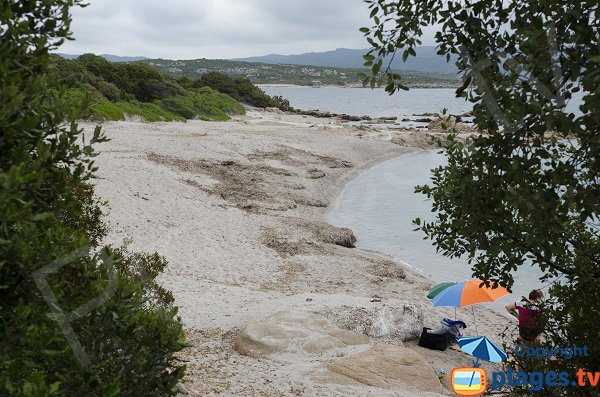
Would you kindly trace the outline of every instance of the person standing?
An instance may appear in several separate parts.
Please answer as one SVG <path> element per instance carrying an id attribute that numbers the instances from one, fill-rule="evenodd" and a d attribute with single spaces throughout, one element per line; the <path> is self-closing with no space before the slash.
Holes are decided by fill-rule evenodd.
<path id="1" fill-rule="evenodd" d="M 506 308 L 511 315 L 515 316 L 518 320 L 519 336 L 526 343 L 531 344 L 539 340 L 540 336 L 543 331 L 542 314 L 541 304 L 544 298 L 543 292 L 538 289 L 530 291 L 528 298 L 519 302 L 515 302 L 506 306 Z"/>

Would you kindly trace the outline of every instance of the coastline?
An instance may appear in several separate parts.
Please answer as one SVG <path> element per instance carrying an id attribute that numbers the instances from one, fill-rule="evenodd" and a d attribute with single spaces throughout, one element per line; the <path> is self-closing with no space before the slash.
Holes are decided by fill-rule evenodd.
<path id="1" fill-rule="evenodd" d="M 260 83 L 255 85 L 262 89 L 263 87 L 267 88 L 271 87 L 272 88 L 282 87 L 289 88 L 355 88 L 374 89 L 369 86 L 364 86 L 360 83 L 344 85 L 324 84 L 316 86 L 306 85 L 300 85 L 289 83 Z M 439 84 L 432 83 L 430 84 L 423 84 L 409 85 L 409 89 L 456 89 L 460 87 L 460 84 L 455 85 Z M 375 89 L 385 89 L 382 85 L 381 87 L 375 87 Z"/>
<path id="2" fill-rule="evenodd" d="M 431 307 L 424 295 L 433 282 L 413 269 L 392 262 L 382 254 L 344 247 L 335 243 L 343 233 L 327 225 L 327 215 L 347 183 L 368 168 L 397 156 L 423 149 L 432 132 L 414 131 L 386 131 L 349 125 L 340 121 L 249 109 L 248 114 L 225 123 L 200 122 L 170 123 L 106 122 L 103 129 L 111 141 L 99 147 L 97 193 L 110 203 L 108 243 L 119 244 L 130 238 L 132 250 L 157 251 L 169 261 L 169 267 L 159 281 L 173 292 L 192 347 L 182 355 L 188 363 L 187 381 L 183 386 L 190 395 L 249 395 L 250 391 L 267 395 L 299 395 L 289 389 L 304 390 L 307 395 L 336 395 L 361 396 L 371 392 L 381 395 L 429 395 L 419 390 L 388 390 L 331 377 L 326 367 L 338 356 L 324 356 L 306 363 L 286 362 L 284 355 L 273 360 L 260 360 L 242 355 L 234 350 L 234 339 L 247 324 L 283 310 L 315 313 L 340 322 L 344 310 L 361 308 L 374 313 L 395 312 L 410 304 L 422 311 L 425 326 L 437 328 L 442 317 L 453 316 L 454 310 Z M 369 345 L 404 345 L 418 353 L 434 368 L 468 365 L 471 358 L 457 351 L 436 352 L 418 347 L 414 341 L 403 341 L 390 334 L 370 337 Z M 478 326 L 482 333 L 491 335 L 505 319 L 483 308 L 477 308 Z M 88 130 L 93 124 L 81 123 Z"/>

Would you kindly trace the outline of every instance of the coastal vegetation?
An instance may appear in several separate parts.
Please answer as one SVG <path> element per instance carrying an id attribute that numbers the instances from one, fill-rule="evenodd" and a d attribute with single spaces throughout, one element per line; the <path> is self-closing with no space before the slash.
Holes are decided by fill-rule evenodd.
<path id="1" fill-rule="evenodd" d="M 246 113 L 244 107 L 240 102 L 253 106 L 265 108 L 277 106 L 277 102 L 245 78 L 233 79 L 226 75 L 216 72 L 209 72 L 197 79 L 181 78 L 177 79 L 162 73 L 154 67 L 144 63 L 114 63 L 94 54 L 85 54 L 75 59 L 68 60 L 58 56 L 52 56 L 52 63 L 61 83 L 68 87 L 67 96 L 71 101 L 74 109 L 85 109 L 87 113 L 80 116 L 101 120 L 124 120 L 126 116 L 137 116 L 146 121 L 183 121 L 196 118 L 213 121 L 226 121 L 233 115 Z M 89 107 L 84 105 L 89 102 Z"/>
<path id="2" fill-rule="evenodd" d="M 466 142 L 458 141 L 452 133 L 441 145 L 445 150 L 448 163 L 433 170 L 431 185 L 417 187 L 417 191 L 432 199 L 437 218 L 432 222 L 414 221 L 442 254 L 451 257 L 466 256 L 472 265 L 473 276 L 511 288 L 516 270 L 524 266 L 536 266 L 544 273 L 539 283 L 548 288 L 550 296 L 544 308 L 546 344 L 552 346 L 588 346 L 588 354 L 554 362 L 514 357 L 516 365 L 534 371 L 565 371 L 573 375 L 579 367 L 589 371 L 597 370 L 600 359 L 600 288 L 600 134 L 600 96 L 599 9 L 597 1 L 580 1 L 568 4 L 554 0 L 541 4 L 527 1 L 501 2 L 490 0 L 475 2 L 412 0 L 368 0 L 373 26 L 361 28 L 373 48 L 364 56 L 371 73 L 366 80 L 372 84 L 383 82 L 390 93 L 407 87 L 403 76 L 392 71 L 384 60 L 396 53 L 406 59 L 413 56 L 423 34 L 423 26 L 439 23 L 442 28 L 435 37 L 441 55 L 455 55 L 463 82 L 456 94 L 474 103 L 473 118 L 483 134 Z M 599 395 L 588 381 L 586 386 L 561 388 L 547 386 L 539 392 L 526 388 L 514 388 L 511 393 L 519 395 L 582 396 Z M 567 111 L 565 105 L 579 92 L 584 92 L 579 112 Z"/>
<path id="3" fill-rule="evenodd" d="M 365 69 L 314 66 L 283 64 L 273 64 L 213 59 L 173 60 L 157 59 L 148 59 L 139 62 L 148 63 L 164 73 L 172 76 L 179 77 L 197 78 L 209 72 L 217 72 L 225 74 L 233 78 L 243 77 L 248 79 L 254 84 L 290 84 L 306 86 L 334 85 L 339 86 L 362 86 L 362 80 L 359 75 Z M 404 72 L 405 83 L 411 87 L 456 87 L 460 86 L 460 80 L 453 74 L 432 73 L 415 71 Z"/>
<path id="4" fill-rule="evenodd" d="M 185 367 L 174 355 L 185 347 L 185 337 L 171 293 L 154 282 L 167 264 L 159 254 L 135 253 L 124 247 L 101 246 L 107 230 L 102 217 L 103 203 L 95 195 L 91 180 L 95 177 L 94 146 L 106 140 L 99 127 L 90 135 L 84 135 L 73 118 L 72 100 L 62 87 L 51 67 L 49 53 L 70 37 L 69 8 L 83 4 L 77 0 L 50 1 L 7 1 L 0 5 L 0 201 L 0 397 L 95 396 L 170 396 L 178 393 L 177 386 L 184 374 Z M 165 100 L 180 88 L 145 66 L 135 66 L 140 80 L 124 81 L 97 79 L 86 83 L 107 101 L 122 101 L 134 96 L 139 103 L 151 98 Z M 158 80 L 152 87 L 139 87 L 143 75 Z M 100 76 L 105 70 L 87 76 Z"/>

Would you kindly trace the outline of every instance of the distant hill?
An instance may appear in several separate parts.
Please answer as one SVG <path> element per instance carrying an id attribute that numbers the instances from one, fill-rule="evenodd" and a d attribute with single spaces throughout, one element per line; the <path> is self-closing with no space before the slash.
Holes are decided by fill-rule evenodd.
<path id="1" fill-rule="evenodd" d="M 111 62 L 134 62 L 143 60 L 148 59 L 147 57 L 137 56 L 119 56 L 108 54 L 102 54 L 98 56 L 100 56 Z M 57 53 L 55 54 L 67 59 L 72 60 L 78 58 L 80 55 L 71 54 Z"/>
<path id="2" fill-rule="evenodd" d="M 245 77 L 249 79 L 255 84 L 292 84 L 308 86 L 333 85 L 344 86 L 362 86 L 358 73 L 364 68 L 342 68 L 338 67 L 279 64 L 225 60 L 205 59 L 182 60 L 147 59 L 142 61 L 155 67 L 165 74 L 177 77 L 198 78 L 205 73 L 214 71 L 226 74 L 232 77 Z M 406 71 L 403 75 L 403 82 L 409 87 L 455 87 L 460 85 L 460 81 L 455 74 L 444 74 L 437 72 L 422 72 Z"/>
<path id="3" fill-rule="evenodd" d="M 148 63 L 167 75 L 195 79 L 199 78 L 205 73 L 214 71 L 226 74 L 232 77 L 245 77 L 249 79 L 255 84 L 292 84 L 308 86 L 333 85 L 342 86 L 362 86 L 362 80 L 358 77 L 358 73 L 365 70 L 362 66 L 362 61 L 352 61 L 352 54 L 362 56 L 363 50 L 339 50 L 324 53 L 314 53 L 320 56 L 327 53 L 333 63 L 334 53 L 347 52 L 348 56 L 337 59 L 337 63 L 355 64 L 359 66 L 350 67 L 317 66 L 291 63 L 279 64 L 275 62 L 255 62 L 215 59 L 170 60 L 131 56 L 118 56 L 107 54 L 98 55 L 111 62 L 128 63 L 139 62 Z M 425 71 L 404 70 L 402 82 L 409 87 L 457 87 L 460 83 L 456 73 L 445 73 L 441 67 L 438 71 Z M 77 59 L 80 55 L 57 53 L 60 57 L 71 60 Z"/>
<path id="4" fill-rule="evenodd" d="M 332 51 L 307 53 L 295 55 L 284 55 L 272 54 L 268 55 L 233 59 L 238 61 L 257 62 L 271 64 L 310 65 L 314 66 L 347 68 L 363 68 L 364 61 L 362 57 L 369 50 L 363 49 L 353 49 L 339 48 Z M 414 71 L 430 73 L 454 74 L 458 71 L 452 58 L 448 63 L 445 58 L 437 54 L 434 46 L 421 46 L 416 49 L 417 57 L 409 57 L 406 63 L 402 62 L 401 57 L 396 57 L 392 65 L 395 70 Z"/>

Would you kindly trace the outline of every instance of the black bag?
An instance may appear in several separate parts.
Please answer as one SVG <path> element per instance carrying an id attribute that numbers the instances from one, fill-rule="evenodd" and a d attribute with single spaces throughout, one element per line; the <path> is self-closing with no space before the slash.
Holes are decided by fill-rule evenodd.
<path id="1" fill-rule="evenodd" d="M 419 346 L 435 350 L 445 351 L 449 344 L 448 332 L 440 333 L 432 333 L 430 328 L 424 327 L 418 343 Z"/>

